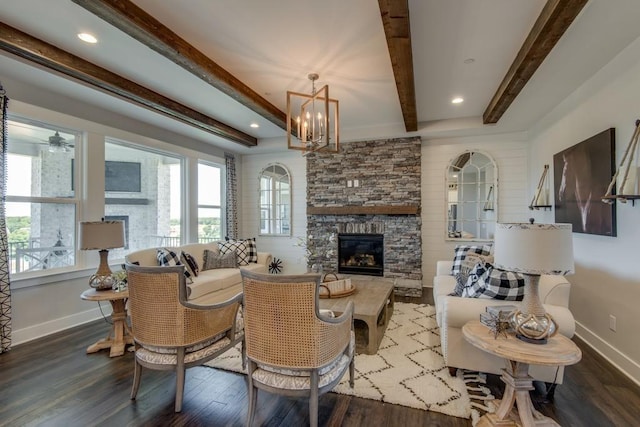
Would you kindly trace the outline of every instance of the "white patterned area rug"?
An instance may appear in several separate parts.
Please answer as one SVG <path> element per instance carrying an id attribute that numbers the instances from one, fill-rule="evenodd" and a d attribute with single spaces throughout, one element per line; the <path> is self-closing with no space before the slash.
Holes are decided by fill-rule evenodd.
<path id="1" fill-rule="evenodd" d="M 396 302 L 393 313 L 377 354 L 373 355 L 357 354 L 355 361 L 355 385 L 352 390 L 348 384 L 348 373 L 334 390 L 334 392 L 420 409 L 438 412 L 453 416 L 472 419 L 474 424 L 482 414 L 495 409 L 490 401 L 494 398 L 484 384 L 486 379 L 483 374 L 464 372 L 460 369 L 456 378 L 450 376 L 441 351 L 439 330 L 435 318 L 435 309 L 431 306 Z M 206 364 L 209 366 L 241 373 L 240 351 L 235 349 Z"/>

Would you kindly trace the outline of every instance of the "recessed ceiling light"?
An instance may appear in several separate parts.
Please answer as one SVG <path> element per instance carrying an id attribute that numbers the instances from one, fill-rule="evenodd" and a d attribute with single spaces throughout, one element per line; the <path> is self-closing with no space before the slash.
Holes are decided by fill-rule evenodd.
<path id="1" fill-rule="evenodd" d="M 78 38 L 87 43 L 93 44 L 97 43 L 97 38 L 94 36 L 88 33 L 78 33 Z"/>
<path id="2" fill-rule="evenodd" d="M 251 123 L 250 126 L 252 128 L 259 128 L 259 124 L 255 123 Z"/>
<path id="3" fill-rule="evenodd" d="M 463 102 L 465 100 L 461 97 L 456 97 L 451 100 L 451 102 L 454 104 L 459 104 Z"/>

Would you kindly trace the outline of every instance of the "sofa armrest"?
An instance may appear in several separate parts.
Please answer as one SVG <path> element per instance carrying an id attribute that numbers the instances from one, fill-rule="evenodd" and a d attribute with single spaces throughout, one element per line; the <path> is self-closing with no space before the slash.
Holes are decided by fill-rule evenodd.
<path id="1" fill-rule="evenodd" d="M 272 262 L 272 254 L 267 252 L 259 252 L 257 253 L 258 257 L 257 263 L 260 264 L 267 266 Z"/>
<path id="2" fill-rule="evenodd" d="M 453 261 L 449 261 L 441 260 L 442 261 L 437 261 L 436 270 L 436 274 L 437 276 L 446 275 L 451 275 L 451 271 L 453 266 Z"/>
<path id="3" fill-rule="evenodd" d="M 571 285 L 564 276 L 547 275 L 543 275 L 540 277 L 539 288 L 539 294 L 541 302 L 545 304 L 567 307 L 569 306 L 569 301 Z"/>

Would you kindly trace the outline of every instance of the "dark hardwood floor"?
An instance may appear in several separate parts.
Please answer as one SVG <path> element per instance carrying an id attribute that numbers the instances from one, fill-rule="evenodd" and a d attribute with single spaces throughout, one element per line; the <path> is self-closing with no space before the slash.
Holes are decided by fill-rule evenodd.
<path id="1" fill-rule="evenodd" d="M 90 355 L 85 354 L 85 348 L 107 334 L 110 326 L 102 320 L 77 327 L 51 336 L 18 346 L 0 356 L 0 426 L 89 426 L 94 425 L 117 426 L 240 426 L 245 424 L 247 396 L 244 376 L 204 367 L 191 368 L 187 373 L 183 410 L 179 415 L 173 412 L 175 380 L 173 373 L 144 370 L 137 400 L 131 402 L 129 395 L 132 381 L 133 353 L 110 359 L 106 350 Z M 538 410 L 565 426 L 640 426 L 640 388 L 612 367 L 601 357 L 577 338 L 576 340 L 583 352 L 582 362 L 566 369 L 565 383 L 557 388 L 554 402 L 545 402 L 543 394 L 539 390 L 532 391 L 532 397 Z M 331 393 L 320 397 L 319 425 L 327 426 L 471 426 L 471 421 L 440 414 Z M 296 426 L 308 424 L 307 400 L 278 397 L 260 391 L 258 399 L 257 424 L 269 426 Z M 489 385 L 495 395 L 501 396 L 503 388 L 498 376 L 490 376 Z"/>

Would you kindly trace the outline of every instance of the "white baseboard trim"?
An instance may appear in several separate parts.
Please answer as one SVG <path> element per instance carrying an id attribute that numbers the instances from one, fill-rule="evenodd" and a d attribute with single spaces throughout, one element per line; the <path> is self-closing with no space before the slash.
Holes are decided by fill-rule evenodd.
<path id="1" fill-rule="evenodd" d="M 58 332 L 86 323 L 103 318 L 99 308 L 95 308 L 90 310 L 85 311 L 46 322 L 20 329 L 12 331 L 12 346 L 18 345 Z"/>
<path id="2" fill-rule="evenodd" d="M 640 386 L 640 364 L 634 361 L 594 333 L 579 322 L 576 322 L 576 335 L 603 357 L 617 369 L 639 386 Z"/>

